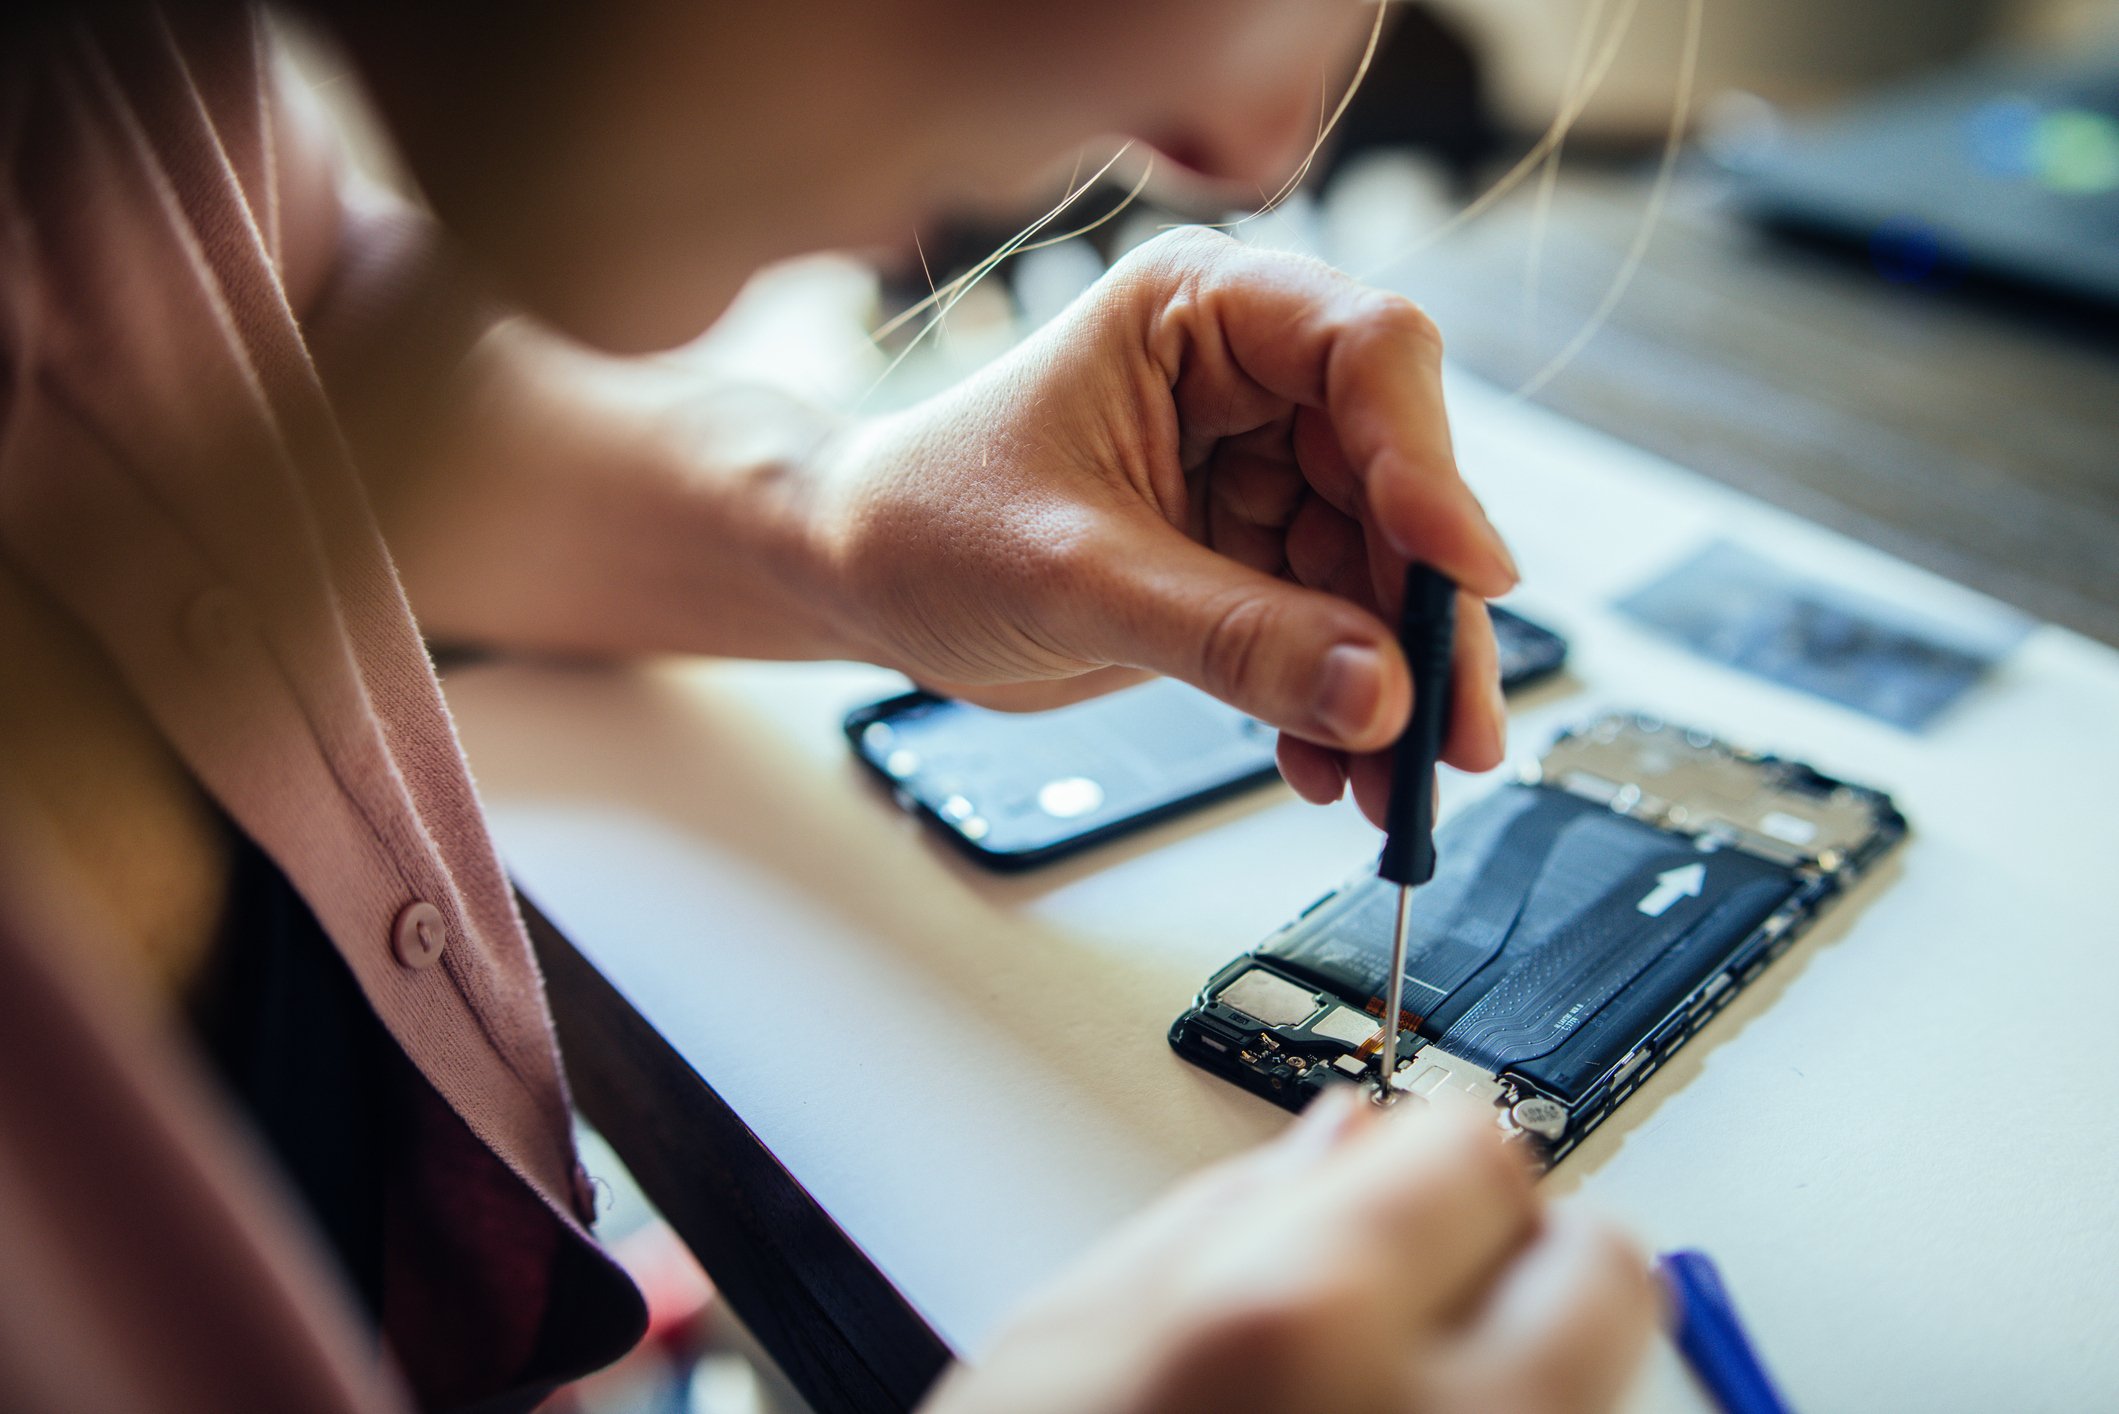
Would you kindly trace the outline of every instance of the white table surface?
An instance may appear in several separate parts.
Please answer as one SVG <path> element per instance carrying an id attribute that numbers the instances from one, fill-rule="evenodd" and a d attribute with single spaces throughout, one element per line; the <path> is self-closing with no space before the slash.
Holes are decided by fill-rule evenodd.
<path id="1" fill-rule="evenodd" d="M 1995 612 L 1988 602 L 1537 410 L 1463 383 L 1452 391 L 1462 461 L 1526 568 L 1522 606 L 1572 639 L 1570 676 L 1516 703 L 1511 754 L 1526 762 L 1562 727 L 1609 705 L 1643 707 L 1892 791 L 1915 827 L 1907 847 L 1659 1073 L 1545 1183 L 1553 1196 L 1615 1214 L 1654 1248 L 1696 1244 L 1717 1256 L 1758 1341 L 1796 1404 L 1809 1410 L 2063 1410 L 2114 1407 L 2119 1366 L 2119 654 L 2056 629 L 2038 629 L 1996 675 L 1919 736 L 1698 660 L 1622 621 L 1605 606 L 1718 535 L 1861 590 L 1971 619 Z M 1270 1135 L 1287 1116 L 1174 1057 L 1164 1031 L 1209 974 L 1373 855 L 1379 838 L 1348 804 L 1317 811 L 1277 786 L 1026 877 L 991 877 L 958 860 L 858 773 L 837 727 L 843 710 L 899 684 L 868 667 L 687 662 L 630 670 L 495 664 L 452 674 L 447 690 L 507 861 L 528 893 L 712 1085 L 954 1346 L 972 1355 L 1022 1294 L 1190 1169 Z M 1639 1408 L 1704 1407 L 1666 1348 L 1643 1377 Z M 1486 787 L 1449 778 L 1445 809 Z"/>

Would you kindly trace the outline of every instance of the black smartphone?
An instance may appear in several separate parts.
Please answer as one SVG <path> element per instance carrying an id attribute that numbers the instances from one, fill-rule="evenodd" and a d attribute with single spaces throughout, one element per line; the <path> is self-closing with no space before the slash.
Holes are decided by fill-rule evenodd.
<path id="1" fill-rule="evenodd" d="M 1277 778 L 1274 730 L 1182 683 L 1159 680 L 1088 702 L 1034 714 L 996 712 L 917 691 L 855 709 L 843 725 L 858 758 L 889 785 L 901 806 L 927 819 L 979 863 L 1002 871 L 1028 868 Z M 1558 635 L 1505 610 L 1495 609 L 1504 687 L 1513 688 L 1551 676 L 1564 662 L 1567 647 Z"/>
<path id="2" fill-rule="evenodd" d="M 1502 607 L 1490 606 L 1489 611 L 1497 640 L 1500 674 L 1504 690 L 1512 692 L 1556 676 L 1565 665 L 1568 652 L 1566 640 L 1556 632 Z"/>
<path id="3" fill-rule="evenodd" d="M 1182 683 L 1158 680 L 1090 701 L 1038 713 L 1002 713 L 916 691 L 854 710 L 844 728 L 859 758 L 890 785 L 901 805 L 929 820 L 980 863 L 1000 870 L 1026 868 L 1275 778 L 1275 730 Z"/>

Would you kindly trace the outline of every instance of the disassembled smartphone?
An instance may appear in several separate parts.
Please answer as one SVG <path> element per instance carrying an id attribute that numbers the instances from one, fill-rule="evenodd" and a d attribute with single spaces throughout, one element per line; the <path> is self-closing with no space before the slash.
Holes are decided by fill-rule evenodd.
<path id="1" fill-rule="evenodd" d="M 1037 865 L 1277 778 L 1274 730 L 1203 693 L 1171 681 L 1158 681 L 1074 706 L 1038 713 L 999 713 L 917 691 L 856 708 L 843 727 L 860 761 L 889 784 L 901 806 L 927 819 L 978 863 L 1004 871 Z M 1514 689 L 1556 674 L 1566 659 L 1566 643 L 1558 634 L 1502 609 L 1493 610 L 1504 687 Z"/>
<path id="2" fill-rule="evenodd" d="M 1610 715 L 1558 739 L 1532 778 L 1501 788 L 1453 816 L 1439 832 L 1436 877 L 1414 893 L 1396 1088 L 1402 1093 L 1489 1107 L 1503 1132 L 1528 1146 L 1541 1167 L 1558 1162 L 1907 833 L 1905 821 L 1885 795 L 1780 758 L 1749 753 L 1645 715 Z M 1180 1056 L 1292 1110 L 1332 1085 L 1376 1085 L 1396 890 L 1369 870 L 1320 899 L 1256 949 L 1218 971 L 1168 1033 Z"/>

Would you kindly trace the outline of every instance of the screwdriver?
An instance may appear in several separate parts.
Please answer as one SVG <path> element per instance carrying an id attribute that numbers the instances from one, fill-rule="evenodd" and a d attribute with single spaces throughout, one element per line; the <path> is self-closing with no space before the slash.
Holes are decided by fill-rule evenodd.
<path id="1" fill-rule="evenodd" d="M 1389 1105 L 1393 1100 L 1413 887 L 1430 882 L 1435 871 L 1434 818 L 1435 775 L 1449 717 L 1457 587 L 1447 576 L 1427 565 L 1414 562 L 1408 569 L 1398 637 L 1411 671 L 1413 698 L 1411 718 L 1395 749 L 1391 792 L 1386 819 L 1386 841 L 1379 864 L 1379 876 L 1399 889 L 1378 1074 L 1377 1104 Z"/>

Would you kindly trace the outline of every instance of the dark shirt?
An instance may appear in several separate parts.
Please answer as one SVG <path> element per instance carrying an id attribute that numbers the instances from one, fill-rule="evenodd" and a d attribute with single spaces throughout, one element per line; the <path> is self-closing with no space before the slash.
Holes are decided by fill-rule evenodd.
<path id="1" fill-rule="evenodd" d="M 385 1198 L 393 1127 L 393 1095 L 409 1062 L 369 1006 L 350 970 L 304 900 L 271 858 L 239 833 L 229 904 L 218 947 L 194 1000 L 195 1027 L 216 1073 L 275 1158 L 372 1322 L 379 1323 L 383 1274 Z"/>
<path id="2" fill-rule="evenodd" d="M 647 1319 L 638 1295 L 620 1276 L 616 1300 L 576 1301 L 570 1294 L 612 1281 L 569 1247 L 527 1242 L 517 1261 L 555 1294 L 520 1362 L 495 1386 L 477 1349 L 491 1344 L 475 1304 L 492 1292 L 471 1285 L 446 1315 L 413 1297 L 430 1283 L 405 1281 L 404 1263 L 424 1259 L 463 1267 L 456 1243 L 483 1223 L 509 1221 L 526 1234 L 536 1231 L 511 1205 L 529 1202 L 426 1081 L 373 1011 L 343 957 L 276 862 L 233 829 L 237 852 L 222 937 L 192 1002 L 194 1026 L 214 1072 L 262 1141 L 327 1247 L 380 1343 L 388 1345 L 424 1408 L 496 1414 L 533 1409 L 561 1381 L 600 1366 L 636 1341 Z M 386 1323 L 384 1296 L 395 1237 L 397 1310 Z M 408 1174 L 415 1183 L 440 1180 L 450 1192 L 405 1193 Z M 393 1214 L 392 1193 L 406 1196 Z"/>

